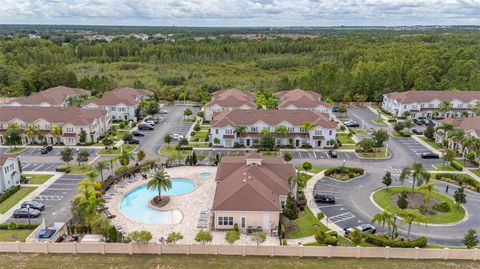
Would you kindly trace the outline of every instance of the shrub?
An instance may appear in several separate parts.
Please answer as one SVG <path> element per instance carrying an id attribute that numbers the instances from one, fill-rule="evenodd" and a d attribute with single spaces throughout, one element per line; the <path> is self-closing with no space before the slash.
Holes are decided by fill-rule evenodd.
<path id="1" fill-rule="evenodd" d="M 480 192 L 480 183 L 475 180 L 469 176 L 468 175 L 458 174 L 438 173 L 439 174 L 435 174 L 435 179 L 456 184 L 461 185 L 471 190 L 475 191 Z"/>
<path id="2" fill-rule="evenodd" d="M 403 137 L 411 137 L 411 133 L 409 131 L 405 130 L 398 131 L 398 133 Z"/>
<path id="3" fill-rule="evenodd" d="M 435 204 L 433 207 L 434 210 L 441 212 L 449 212 L 451 210 L 450 205 L 446 202 L 441 202 L 443 203 Z"/>
<path id="4" fill-rule="evenodd" d="M 458 171 L 463 171 L 463 167 L 461 165 L 454 161 L 450 162 L 450 165 Z"/>
<path id="5" fill-rule="evenodd" d="M 328 235 L 332 236 L 333 237 L 338 237 L 338 232 L 334 231 L 331 231 Z"/>
<path id="6" fill-rule="evenodd" d="M 406 209 L 408 206 L 407 196 L 407 192 L 403 191 L 400 195 L 400 196 L 397 201 L 397 206 L 401 209 Z"/>
<path id="7" fill-rule="evenodd" d="M 325 244 L 327 245 L 336 246 L 338 243 L 338 238 L 336 237 L 331 236 L 327 236 L 327 238 L 325 240 Z"/>
<path id="8" fill-rule="evenodd" d="M 124 122 L 120 122 L 119 124 L 119 128 L 122 129 L 126 128 L 125 127 L 125 123 Z"/>
<path id="9" fill-rule="evenodd" d="M 282 240 L 282 245 L 287 246 L 287 240 L 285 239 Z"/>
<path id="10" fill-rule="evenodd" d="M 240 233 L 238 231 L 232 230 L 230 231 L 228 231 L 225 236 L 225 240 L 230 244 L 233 245 L 235 241 L 239 240 L 240 238 Z"/>
<path id="11" fill-rule="evenodd" d="M 327 238 L 327 236 L 325 232 L 321 231 L 319 231 L 319 232 L 315 234 L 315 240 L 316 240 L 318 244 L 324 244 Z"/>
<path id="12" fill-rule="evenodd" d="M 417 247 L 421 248 L 426 246 L 427 244 L 427 238 L 425 237 L 420 237 L 414 240 L 407 241 L 406 239 L 405 241 L 399 240 L 392 240 L 392 239 L 367 233 L 365 234 L 364 234 L 366 243 L 367 242 L 373 244 L 377 246 L 383 247 L 387 246 L 397 248 L 413 248 Z"/>
<path id="13" fill-rule="evenodd" d="M 355 229 L 348 235 L 350 239 L 354 245 L 359 245 L 363 240 L 363 235 L 359 230 Z"/>
<path id="14" fill-rule="evenodd" d="M 0 203 L 4 201 L 14 194 L 15 193 L 20 189 L 20 186 L 18 185 L 16 186 L 14 186 L 6 191 L 6 192 L 1 195 L 0 196 Z"/>
<path id="15" fill-rule="evenodd" d="M 14 222 L 10 222 L 9 224 L 8 222 L 8 230 L 14 230 L 18 229 L 18 224 Z"/>
<path id="16" fill-rule="evenodd" d="M 338 166 L 340 167 L 331 168 L 326 170 L 324 174 L 326 175 L 324 176 L 328 176 L 340 179 L 339 175 L 348 175 L 348 179 L 360 176 L 364 174 L 364 168 L 348 167 Z"/>
<path id="17" fill-rule="evenodd" d="M 201 128 L 198 123 L 194 126 L 194 131 L 198 132 L 199 130 L 200 132 Z"/>
<path id="18" fill-rule="evenodd" d="M 16 227 L 17 230 L 22 229 L 33 229 L 37 227 L 39 225 L 37 224 L 19 223 L 15 223 Z M 5 230 L 10 229 L 13 222 L 11 222 L 7 224 L 0 224 L 0 230 Z"/>

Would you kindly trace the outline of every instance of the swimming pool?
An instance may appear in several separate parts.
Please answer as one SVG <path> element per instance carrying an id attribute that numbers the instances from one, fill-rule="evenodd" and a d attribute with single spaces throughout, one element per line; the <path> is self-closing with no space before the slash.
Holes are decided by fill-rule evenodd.
<path id="1" fill-rule="evenodd" d="M 209 172 L 203 172 L 198 174 L 200 178 L 204 179 L 207 178 L 213 174 Z"/>
<path id="2" fill-rule="evenodd" d="M 120 203 L 120 209 L 129 219 L 148 224 L 172 224 L 179 223 L 182 218 L 182 213 L 178 210 L 161 211 L 153 209 L 148 206 L 149 201 L 159 193 L 155 190 L 148 190 L 146 184 L 143 184 L 126 194 L 122 199 Z M 196 184 L 192 180 L 184 178 L 172 178 L 172 188 L 167 191 L 162 191 L 162 195 L 168 195 L 173 196 L 188 193 L 196 188 Z"/>

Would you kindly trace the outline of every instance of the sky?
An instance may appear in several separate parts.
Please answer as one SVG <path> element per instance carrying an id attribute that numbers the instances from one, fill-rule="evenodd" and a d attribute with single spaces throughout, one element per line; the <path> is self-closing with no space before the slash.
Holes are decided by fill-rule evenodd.
<path id="1" fill-rule="evenodd" d="M 232 27 L 273 26 L 277 27 L 286 26 L 389 26 L 416 25 L 480 25 L 480 0 L 293 0 L 62 0 L 0 0 L 0 24 L 67 24 L 90 25 L 128 25 L 151 26 L 191 26 L 204 27 L 213 26 Z"/>

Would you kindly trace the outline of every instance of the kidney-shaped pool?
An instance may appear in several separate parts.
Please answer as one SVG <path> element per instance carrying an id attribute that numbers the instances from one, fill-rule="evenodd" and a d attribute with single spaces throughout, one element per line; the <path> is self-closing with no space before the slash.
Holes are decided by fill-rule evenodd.
<path id="1" fill-rule="evenodd" d="M 122 213 L 132 220 L 149 224 L 175 224 L 180 222 L 182 218 L 182 213 L 178 210 L 174 210 L 162 211 L 153 209 L 148 206 L 149 201 L 159 193 L 155 190 L 148 190 L 146 184 L 143 184 L 129 192 L 123 197 L 120 203 L 120 209 Z M 183 178 L 172 178 L 172 188 L 167 191 L 162 191 L 162 195 L 167 195 L 172 196 L 184 194 L 190 192 L 196 188 L 195 182 L 189 179 Z"/>

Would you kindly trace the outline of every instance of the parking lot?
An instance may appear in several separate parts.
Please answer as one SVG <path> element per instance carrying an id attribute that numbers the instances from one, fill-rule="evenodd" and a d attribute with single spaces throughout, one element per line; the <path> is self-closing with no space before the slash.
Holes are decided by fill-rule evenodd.
<path id="1" fill-rule="evenodd" d="M 431 151 L 427 148 L 412 138 L 396 138 L 398 139 L 394 139 L 399 142 L 403 147 L 417 156 L 421 156 L 422 153 L 431 153 Z"/>
<path id="2" fill-rule="evenodd" d="M 69 220 L 71 216 L 70 211 L 70 204 L 77 192 L 77 186 L 80 181 L 84 179 L 84 175 L 73 175 L 65 174 L 54 182 L 54 183 L 33 199 L 35 201 L 45 204 L 45 208 L 40 217 L 30 220 L 34 223 L 40 223 L 44 217 L 47 224 L 55 221 L 60 222 Z M 17 221 L 28 222 L 28 219 L 14 219 Z"/>
<path id="3" fill-rule="evenodd" d="M 55 171 L 55 168 L 64 164 L 65 163 L 23 163 L 22 166 L 22 170 L 23 172 L 36 171 Z"/>
<path id="4" fill-rule="evenodd" d="M 24 151 L 19 154 L 19 156 L 60 156 L 63 149 L 63 148 L 54 148 L 52 151 L 45 154 L 41 154 L 41 148 L 35 147 L 37 148 L 28 148 Z M 76 156 L 77 151 L 84 150 L 85 150 L 89 152 L 90 156 L 95 156 L 99 150 L 100 149 L 95 148 L 81 147 L 73 147 L 73 152 Z"/>

